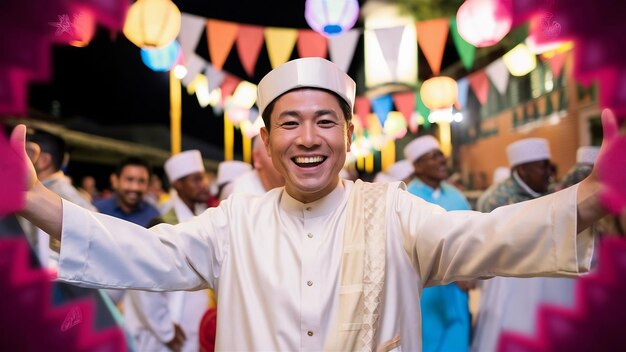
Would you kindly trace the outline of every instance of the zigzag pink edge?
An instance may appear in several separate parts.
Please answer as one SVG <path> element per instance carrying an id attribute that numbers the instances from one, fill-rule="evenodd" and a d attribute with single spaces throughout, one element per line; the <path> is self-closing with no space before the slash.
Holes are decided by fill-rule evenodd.
<path id="1" fill-rule="evenodd" d="M 600 246 L 597 270 L 590 275 L 579 278 L 576 284 L 576 302 L 574 308 L 567 308 L 545 305 L 539 308 L 538 316 L 537 332 L 535 337 L 505 331 L 501 336 L 498 346 L 498 352 L 529 352 L 566 351 L 570 352 L 597 351 L 626 351 L 626 291 L 626 239 L 618 237 L 611 237 L 602 239 Z"/>
<path id="2" fill-rule="evenodd" d="M 89 299 L 79 300 L 59 306 L 52 306 L 51 285 L 49 273 L 45 269 L 31 268 L 29 264 L 29 251 L 26 239 L 0 239 L 0 291 L 2 295 L 0 302 L 0 351 L 84 351 L 115 352 L 127 350 L 124 334 L 119 328 L 113 327 L 98 331 L 94 331 L 94 303 Z"/>

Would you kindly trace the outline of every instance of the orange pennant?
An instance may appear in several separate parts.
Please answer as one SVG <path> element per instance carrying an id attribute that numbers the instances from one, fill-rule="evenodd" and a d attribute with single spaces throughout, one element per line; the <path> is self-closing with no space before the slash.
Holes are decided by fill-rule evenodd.
<path id="1" fill-rule="evenodd" d="M 418 43 L 434 75 L 438 75 L 440 71 L 441 66 L 449 29 L 449 20 L 446 18 L 417 22 L 416 25 Z"/>
<path id="2" fill-rule="evenodd" d="M 327 38 L 316 32 L 312 30 L 298 30 L 297 48 L 298 52 L 300 58 L 309 57 L 317 57 L 326 58 L 327 54 L 328 45 Z"/>
<path id="3" fill-rule="evenodd" d="M 231 96 L 241 80 L 237 77 L 233 75 L 229 74 L 225 74 L 224 80 L 223 81 L 221 85 L 222 101 L 223 106 L 225 102 L 227 97 Z"/>
<path id="4" fill-rule="evenodd" d="M 408 126 L 410 124 L 412 115 L 415 110 L 415 106 L 416 100 L 415 92 L 403 92 L 401 93 L 397 93 L 392 96 L 396 109 L 403 114 L 405 118 Z"/>
<path id="5" fill-rule="evenodd" d="M 263 45 L 263 34 L 264 28 L 259 26 L 249 25 L 239 25 L 237 37 L 237 42 L 236 46 L 240 61 L 248 76 L 253 77 L 254 75 L 254 69 Z"/>
<path id="6" fill-rule="evenodd" d="M 218 70 L 222 70 L 224 64 L 237 37 L 237 33 L 239 25 L 237 23 L 211 19 L 207 19 L 207 33 L 209 52 L 212 65 Z"/>
<path id="7" fill-rule="evenodd" d="M 487 74 L 484 70 L 480 70 L 468 76 L 468 80 L 470 85 L 476 96 L 479 102 L 483 105 L 487 102 L 489 90 L 489 82 Z"/>
<path id="8" fill-rule="evenodd" d="M 567 58 L 568 52 L 563 52 L 565 53 L 560 53 L 549 59 L 548 61 L 550 65 L 552 71 L 555 78 L 560 76 L 566 60 Z"/>
<path id="9" fill-rule="evenodd" d="M 371 108 L 369 99 L 365 97 L 356 97 L 355 102 L 355 113 L 359 119 L 364 130 L 368 128 L 367 117 L 370 113 L 370 108 Z"/>

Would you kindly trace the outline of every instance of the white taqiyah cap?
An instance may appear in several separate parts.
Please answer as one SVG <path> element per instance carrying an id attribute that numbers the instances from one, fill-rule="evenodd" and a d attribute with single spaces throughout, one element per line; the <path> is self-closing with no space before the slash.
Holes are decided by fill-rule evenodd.
<path id="1" fill-rule="evenodd" d="M 235 161 L 224 161 L 219 163 L 216 183 L 219 187 L 220 186 L 231 182 L 239 176 L 251 170 L 252 170 L 252 166 L 249 164 L 242 161 Z"/>
<path id="2" fill-rule="evenodd" d="M 596 160 L 600 150 L 600 147 L 592 146 L 583 146 L 578 148 L 577 153 L 577 163 L 579 163 L 594 164 Z"/>
<path id="3" fill-rule="evenodd" d="M 413 174 L 414 170 L 413 164 L 408 160 L 405 159 L 398 161 L 391 166 L 386 170 L 387 175 L 391 178 L 392 181 L 401 181 Z"/>
<path id="4" fill-rule="evenodd" d="M 417 138 L 413 140 L 404 147 L 404 153 L 405 159 L 412 163 L 425 154 L 433 150 L 440 150 L 440 145 L 437 139 L 430 135 L 426 135 Z"/>
<path id="5" fill-rule="evenodd" d="M 495 184 L 505 180 L 509 178 L 510 176 L 510 168 L 502 166 L 501 167 L 497 167 L 494 171 L 493 176 L 493 182 L 491 183 Z"/>
<path id="6" fill-rule="evenodd" d="M 519 140 L 507 146 L 506 150 L 509 164 L 512 167 L 525 163 L 543 160 L 547 160 L 551 159 L 551 156 L 547 140 L 542 138 L 527 138 L 525 139 Z"/>
<path id="7" fill-rule="evenodd" d="M 270 103 L 281 95 L 293 89 L 310 87 L 325 89 L 336 93 L 348 103 L 352 110 L 354 106 L 356 85 L 354 81 L 333 62 L 321 58 L 313 57 L 293 60 L 279 66 L 268 73 L 259 83 L 257 93 L 257 105 L 260 115 Z"/>
<path id="8" fill-rule="evenodd" d="M 201 154 L 199 150 L 188 150 L 172 156 L 165 161 L 164 168 L 170 183 L 174 182 L 188 175 L 199 172 L 204 172 L 205 170 Z"/>

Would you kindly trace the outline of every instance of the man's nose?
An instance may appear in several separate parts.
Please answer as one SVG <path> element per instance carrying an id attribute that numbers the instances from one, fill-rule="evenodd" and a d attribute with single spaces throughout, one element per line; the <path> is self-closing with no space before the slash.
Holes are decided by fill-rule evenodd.
<path id="1" fill-rule="evenodd" d="M 311 147 L 317 144 L 318 137 L 316 128 L 315 124 L 311 123 L 303 123 L 300 128 L 300 133 L 299 140 L 300 144 L 306 147 Z"/>

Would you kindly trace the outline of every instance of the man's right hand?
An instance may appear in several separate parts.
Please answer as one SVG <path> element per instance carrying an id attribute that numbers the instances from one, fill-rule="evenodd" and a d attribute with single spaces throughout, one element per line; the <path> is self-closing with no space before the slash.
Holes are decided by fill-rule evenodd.
<path id="1" fill-rule="evenodd" d="M 175 352 L 177 352 L 181 351 L 185 341 L 186 341 L 186 336 L 184 332 L 181 327 L 177 324 L 174 324 L 174 328 L 175 334 L 171 341 L 169 341 L 166 345 L 169 349 Z"/>

